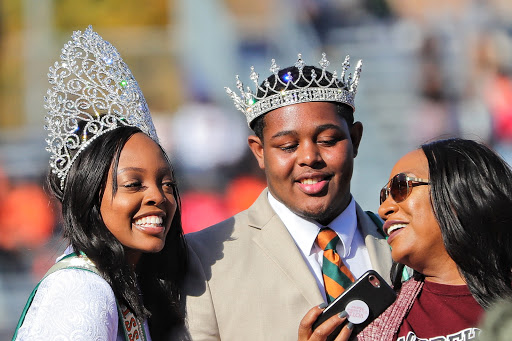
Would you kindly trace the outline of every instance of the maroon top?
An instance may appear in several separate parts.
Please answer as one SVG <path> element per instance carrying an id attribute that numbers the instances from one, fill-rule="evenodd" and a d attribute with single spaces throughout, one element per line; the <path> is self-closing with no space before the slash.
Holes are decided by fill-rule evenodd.
<path id="1" fill-rule="evenodd" d="M 423 339 L 446 340 L 465 340 L 472 340 L 479 334 L 478 324 L 484 312 L 483 308 L 474 299 L 466 285 L 449 285 L 441 284 L 425 281 L 422 291 L 417 298 L 399 330 L 398 335 L 398 341 L 404 341 L 414 339 L 412 336 Z"/>

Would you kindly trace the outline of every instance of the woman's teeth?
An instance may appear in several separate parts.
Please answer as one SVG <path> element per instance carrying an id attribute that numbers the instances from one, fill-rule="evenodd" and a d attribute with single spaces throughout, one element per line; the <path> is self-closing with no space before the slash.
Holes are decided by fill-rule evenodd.
<path id="1" fill-rule="evenodd" d="M 163 223 L 163 218 L 159 216 L 147 216 L 142 218 L 141 218 L 134 221 L 134 224 L 142 226 L 161 226 Z"/>
<path id="2" fill-rule="evenodd" d="M 302 184 L 309 185 L 315 184 L 319 182 L 321 180 L 317 179 L 304 179 L 300 181 Z"/>
<path id="3" fill-rule="evenodd" d="M 387 231 L 387 234 L 390 235 L 395 231 L 400 229 L 406 227 L 406 224 L 394 224 L 396 225 L 392 225 Z"/>

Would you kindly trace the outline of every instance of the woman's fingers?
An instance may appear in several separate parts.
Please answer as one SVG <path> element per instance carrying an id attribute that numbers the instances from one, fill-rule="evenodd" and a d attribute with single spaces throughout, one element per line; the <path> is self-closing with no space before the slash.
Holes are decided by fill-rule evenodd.
<path id="1" fill-rule="evenodd" d="M 331 317 L 320 325 L 313 331 L 312 326 L 322 311 L 325 306 L 321 305 L 322 306 L 313 307 L 304 317 L 301 322 L 299 326 L 299 341 L 307 340 L 310 341 L 323 341 L 341 324 L 345 321 L 347 317 L 347 313 L 344 311 Z M 338 341 L 348 340 L 351 331 L 342 331 L 341 336 L 343 337 Z"/>
<path id="2" fill-rule="evenodd" d="M 323 341 L 340 325 L 347 319 L 347 313 L 344 311 L 340 313 L 333 316 L 324 322 L 315 329 L 312 334 L 309 340 L 314 341 Z M 348 341 L 348 336 L 347 339 Z"/>
<path id="3" fill-rule="evenodd" d="M 342 329 L 334 341 L 347 341 L 349 338 L 352 332 L 353 328 L 353 324 L 350 322 L 348 322 Z"/>
<path id="4" fill-rule="evenodd" d="M 311 308 L 306 314 L 301 321 L 299 327 L 298 336 L 298 340 L 300 341 L 304 340 L 308 340 L 312 333 L 312 326 L 313 324 L 326 306 L 323 302 L 321 305 Z"/>

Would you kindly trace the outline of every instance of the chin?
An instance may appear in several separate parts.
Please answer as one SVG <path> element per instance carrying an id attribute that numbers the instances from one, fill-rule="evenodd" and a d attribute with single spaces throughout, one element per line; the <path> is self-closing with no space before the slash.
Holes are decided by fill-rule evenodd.
<path id="1" fill-rule="evenodd" d="M 392 259 L 396 262 L 400 263 L 412 268 L 409 261 L 409 256 L 408 258 L 406 254 L 404 254 L 403 250 L 401 250 L 397 247 L 395 245 L 395 248 L 392 247 L 391 253 Z"/>
<path id="2" fill-rule="evenodd" d="M 147 247 L 145 250 L 146 253 L 157 253 L 163 250 L 163 249 L 165 245 L 166 244 L 162 243 L 157 245 Z"/>
<path id="3" fill-rule="evenodd" d="M 333 203 L 329 204 L 323 204 L 323 203 L 314 208 L 307 209 L 303 211 L 305 215 L 316 221 L 321 222 L 330 222 L 340 214 L 341 214 L 343 210 L 337 210 Z"/>
<path id="4" fill-rule="evenodd" d="M 304 218 L 309 220 L 313 220 L 321 223 L 322 222 L 329 222 L 333 220 L 331 216 L 331 212 L 330 212 L 323 210 L 300 210 L 302 211 L 297 211 L 296 214 Z"/>

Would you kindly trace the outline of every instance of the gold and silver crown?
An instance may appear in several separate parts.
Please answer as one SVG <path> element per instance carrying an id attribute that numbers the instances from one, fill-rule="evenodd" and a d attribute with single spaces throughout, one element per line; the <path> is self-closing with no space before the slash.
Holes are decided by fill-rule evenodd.
<path id="1" fill-rule="evenodd" d="M 57 174 L 62 190 L 67 175 L 73 163 L 81 152 L 96 138 L 120 126 L 130 126 L 137 127 L 158 143 L 158 139 L 144 95 L 131 72 L 114 46 L 106 41 L 89 26 L 84 32 L 78 31 L 73 32 L 71 40 L 64 45 L 60 59 L 49 68 L 48 80 L 51 85 L 44 99 L 46 111 L 45 128 L 48 132 L 47 145 L 46 150 L 50 152 L 50 165 L 52 172 Z"/>
<path id="2" fill-rule="evenodd" d="M 309 74 L 304 74 L 305 63 L 300 53 L 294 66 L 298 72 L 298 76 L 294 77 L 291 71 L 279 74 L 280 68 L 272 58 L 270 70 L 273 74 L 260 85 L 258 80 L 259 76 L 251 66 L 250 78 L 256 85 L 254 93 L 249 86 L 246 91 L 237 74 L 236 79 L 236 85 L 239 90 L 240 95 L 226 87 L 226 91 L 234 102 L 236 108 L 244 113 L 249 125 L 256 118 L 272 110 L 289 105 L 307 102 L 337 102 L 346 104 L 355 109 L 354 102 L 361 71 L 362 61 L 358 60 L 353 77 L 351 73 L 346 76 L 347 71 L 350 66 L 350 57 L 346 56 L 342 66 L 341 74 L 339 80 L 336 71 L 331 73 L 326 70 L 330 63 L 326 58 L 326 54 L 322 52 L 322 57 L 319 63 L 321 70 L 319 75 L 313 68 Z"/>

